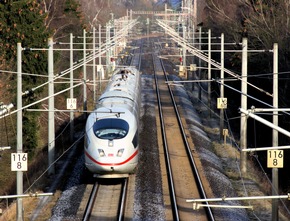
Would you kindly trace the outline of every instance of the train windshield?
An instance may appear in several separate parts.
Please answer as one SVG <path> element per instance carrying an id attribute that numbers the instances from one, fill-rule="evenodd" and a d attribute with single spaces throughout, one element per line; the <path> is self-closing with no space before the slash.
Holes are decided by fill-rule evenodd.
<path id="1" fill-rule="evenodd" d="M 101 120 L 97 120 L 93 127 L 95 135 L 99 138 L 102 139 L 110 139 L 108 140 L 119 139 L 123 138 L 127 135 L 129 128 L 129 126 L 127 122 L 121 119 L 99 119 Z"/>

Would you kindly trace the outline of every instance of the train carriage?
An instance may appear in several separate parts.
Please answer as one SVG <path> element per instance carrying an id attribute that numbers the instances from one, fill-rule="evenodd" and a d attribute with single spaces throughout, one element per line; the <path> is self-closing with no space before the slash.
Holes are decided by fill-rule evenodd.
<path id="1" fill-rule="evenodd" d="M 138 162 L 138 151 L 139 147 L 138 138 L 139 119 L 140 97 L 140 73 L 135 67 L 125 67 L 119 69 L 114 72 L 104 92 L 100 97 L 97 102 L 95 110 L 89 115 L 86 123 L 85 146 L 85 164 L 89 171 L 94 174 L 94 176 L 106 178 L 115 177 L 123 177 L 134 172 Z"/>

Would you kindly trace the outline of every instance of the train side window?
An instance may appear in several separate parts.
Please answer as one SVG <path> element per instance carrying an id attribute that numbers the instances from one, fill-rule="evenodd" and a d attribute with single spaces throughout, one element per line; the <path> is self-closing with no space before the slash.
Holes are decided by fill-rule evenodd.
<path id="1" fill-rule="evenodd" d="M 134 146 L 134 148 L 137 148 L 138 144 L 138 130 L 137 130 L 132 141 L 132 142 Z"/>

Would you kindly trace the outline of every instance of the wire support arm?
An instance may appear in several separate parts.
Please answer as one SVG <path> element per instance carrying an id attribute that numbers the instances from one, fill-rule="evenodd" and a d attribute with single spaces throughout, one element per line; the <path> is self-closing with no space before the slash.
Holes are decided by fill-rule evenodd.
<path id="1" fill-rule="evenodd" d="M 172 41 L 173 40 L 183 47 L 184 47 L 188 50 L 187 51 L 201 59 L 206 62 L 208 62 L 208 55 L 201 50 L 190 45 L 187 40 L 180 36 L 179 35 L 174 29 L 170 27 L 166 24 L 160 20 L 158 19 L 156 23 L 164 29 L 168 31 L 168 34 L 172 37 Z M 233 72 L 228 69 L 224 68 L 225 73 L 226 73 L 242 81 L 244 81 L 241 76 Z M 248 82 L 246 82 L 247 84 L 260 91 L 266 94 L 267 95 L 272 97 L 273 95 L 266 91 Z M 221 69 L 221 64 L 218 62 L 212 59 L 211 60 L 211 64 L 215 67 Z"/>

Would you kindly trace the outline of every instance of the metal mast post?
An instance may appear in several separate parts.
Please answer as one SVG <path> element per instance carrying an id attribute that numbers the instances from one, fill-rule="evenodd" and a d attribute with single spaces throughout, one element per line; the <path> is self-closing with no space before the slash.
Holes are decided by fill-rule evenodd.
<path id="1" fill-rule="evenodd" d="M 208 81 L 209 79 L 208 88 L 208 105 L 211 109 L 211 81 L 210 83 L 211 77 L 211 29 L 209 29 L 208 32 Z M 211 117 L 211 111 L 209 111 L 209 117 Z"/>
<path id="2" fill-rule="evenodd" d="M 99 51 L 101 51 L 102 45 L 102 41 L 101 36 L 102 38 L 101 31 L 101 26 L 99 23 Z M 101 93 L 101 75 L 99 71 L 98 75 L 99 73 L 99 90 Z M 99 65 L 101 65 L 102 64 L 101 55 L 99 55 Z"/>
<path id="3" fill-rule="evenodd" d="M 70 93 L 70 98 L 73 98 L 74 94 L 73 87 L 73 36 L 71 32 L 70 37 L 70 88 L 71 86 Z M 74 113 L 72 110 L 70 113 L 70 141 L 73 142 L 74 126 Z"/>
<path id="4" fill-rule="evenodd" d="M 22 48 L 21 43 L 17 43 L 17 109 L 19 110 L 17 113 L 17 153 L 22 153 L 23 140 L 22 123 L 22 52 Z M 23 194 L 23 172 L 21 171 L 17 171 L 17 195 L 19 195 Z M 23 203 L 22 198 L 17 198 L 17 221 L 22 221 L 23 219 Z"/>
<path id="5" fill-rule="evenodd" d="M 87 78 L 86 67 L 86 31 L 84 28 L 83 33 L 83 63 L 84 63 L 83 67 L 84 77 L 83 77 L 85 82 Z M 84 116 L 86 116 L 87 104 L 87 91 L 86 84 L 84 84 L 83 89 L 83 104 Z"/>
<path id="6" fill-rule="evenodd" d="M 93 27 L 93 57 L 94 55 L 93 64 L 93 101 L 95 105 L 96 97 L 96 59 L 95 55 L 96 53 L 96 38 L 95 27 Z"/>
<path id="7" fill-rule="evenodd" d="M 199 60 L 198 65 L 199 66 L 198 73 L 198 79 L 200 80 L 202 79 L 201 66 L 201 60 L 202 59 L 198 58 L 198 62 Z M 202 36 L 201 37 L 202 28 L 203 27 L 199 26 L 199 47 L 198 45 L 199 50 L 201 50 L 201 46 L 202 42 L 201 38 Z M 202 98 L 201 97 L 201 83 L 199 83 L 198 88 L 198 98 L 200 102 Z"/>
<path id="8" fill-rule="evenodd" d="M 242 72 L 241 91 L 242 89 L 241 98 L 241 108 L 247 110 L 247 61 L 247 49 L 248 45 L 247 40 L 246 38 L 243 38 L 242 47 Z M 240 143 L 241 149 L 246 149 L 247 147 L 247 116 L 243 113 L 241 113 L 240 126 Z M 247 155 L 245 152 L 241 152 L 241 156 L 240 163 L 242 173 L 244 176 L 247 171 L 246 163 Z"/>
<path id="9" fill-rule="evenodd" d="M 278 108 L 278 44 L 276 43 L 274 44 L 273 53 L 273 108 Z M 278 188 L 279 190 L 278 179 L 278 168 L 273 168 L 272 171 L 272 194 L 275 195 L 279 193 Z M 278 200 L 273 198 L 272 203 L 272 221 L 277 221 L 278 219 Z M 274 146 L 278 146 L 278 131 L 274 129 L 273 128 L 272 135 L 272 145 Z M 278 127 L 278 111 L 273 111 L 273 124 Z"/>
<path id="10" fill-rule="evenodd" d="M 48 174 L 52 176 L 55 172 L 55 168 L 53 162 L 54 162 L 55 154 L 55 135 L 54 114 L 54 81 L 53 60 L 53 39 L 49 37 L 48 42 L 48 78 L 49 82 L 48 89 L 49 93 L 48 106 L 49 111 L 48 114 L 48 161 L 49 167 Z"/>
<path id="11" fill-rule="evenodd" d="M 220 76 L 221 80 L 220 91 L 220 98 L 224 98 L 224 35 L 222 32 L 221 37 L 221 65 Z M 220 109 L 220 140 L 223 141 L 223 137 L 224 121 L 224 108 Z"/>

